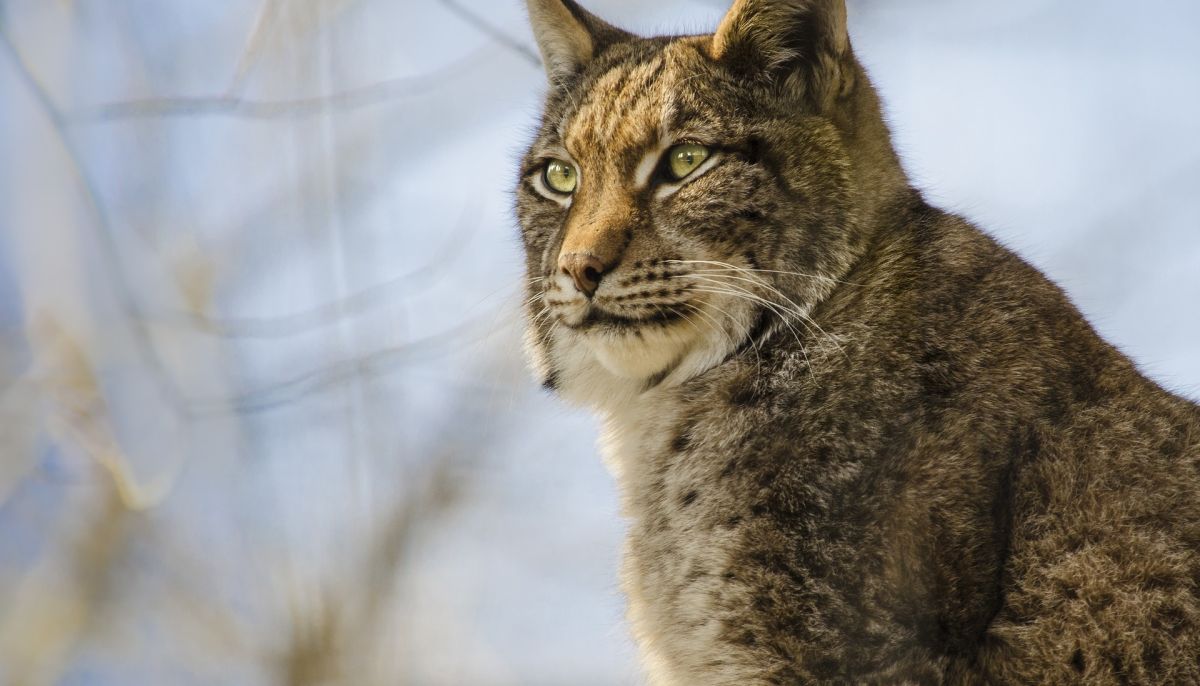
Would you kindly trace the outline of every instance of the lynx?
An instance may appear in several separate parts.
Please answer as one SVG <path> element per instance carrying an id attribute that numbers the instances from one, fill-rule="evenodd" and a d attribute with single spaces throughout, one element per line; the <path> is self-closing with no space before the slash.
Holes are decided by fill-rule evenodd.
<path id="1" fill-rule="evenodd" d="M 564 399 L 594 409 L 603 424 L 602 452 L 618 483 L 629 531 L 622 574 L 632 628 L 652 684 L 919 684 L 1200 683 L 1200 407 L 1160 388 L 1096 334 L 1057 286 L 965 220 L 932 207 L 910 185 L 891 143 L 875 91 L 851 49 L 843 0 L 737 0 L 712 35 L 641 38 L 611 26 L 570 0 L 527 0 L 550 83 L 541 124 L 520 168 L 516 207 L 527 257 L 527 348 L 538 379 Z"/>

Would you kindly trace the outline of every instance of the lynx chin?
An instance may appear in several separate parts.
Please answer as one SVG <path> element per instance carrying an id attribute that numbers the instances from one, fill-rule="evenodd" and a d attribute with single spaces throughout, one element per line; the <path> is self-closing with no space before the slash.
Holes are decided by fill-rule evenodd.
<path id="1" fill-rule="evenodd" d="M 652 684 L 1200 684 L 1200 407 L 1159 388 L 1096 334 L 1057 286 L 965 220 L 932 207 L 911 187 L 892 146 L 875 91 L 851 49 L 843 0 L 737 0 L 712 35 L 641 38 L 609 25 L 570 0 L 526 0 L 550 82 L 540 127 L 520 166 L 516 205 L 526 256 L 527 347 L 537 378 L 566 400 L 592 408 L 604 423 L 602 451 L 619 484 L 629 528 L 622 580 L 634 633 Z"/>

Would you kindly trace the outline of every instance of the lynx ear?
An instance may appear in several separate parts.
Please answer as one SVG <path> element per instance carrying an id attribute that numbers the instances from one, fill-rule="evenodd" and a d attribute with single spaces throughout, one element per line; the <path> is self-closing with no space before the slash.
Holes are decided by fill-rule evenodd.
<path id="1" fill-rule="evenodd" d="M 850 50 L 845 0 L 736 0 L 711 39 L 710 52 L 712 57 L 742 71 L 772 79 L 788 79 L 798 75 L 820 103 L 825 103 L 845 87 L 844 79 L 850 77 L 844 66 Z"/>
<path id="2" fill-rule="evenodd" d="M 607 45 L 629 39 L 630 35 L 611 26 L 584 10 L 574 0 L 527 0 L 531 24 L 551 83 L 557 83 L 579 72 Z"/>

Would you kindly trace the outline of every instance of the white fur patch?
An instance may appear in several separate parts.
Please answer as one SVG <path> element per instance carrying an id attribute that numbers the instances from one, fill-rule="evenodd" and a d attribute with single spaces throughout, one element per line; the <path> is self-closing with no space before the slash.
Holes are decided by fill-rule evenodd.
<path id="1" fill-rule="evenodd" d="M 672 367 L 685 356 L 691 347 L 697 344 L 700 333 L 688 321 L 682 321 L 668 327 L 651 326 L 639 336 L 632 334 L 618 336 L 604 335 L 587 336 L 584 340 L 599 361 L 608 371 L 621 378 L 633 380 L 645 380 Z"/>
<path id="2" fill-rule="evenodd" d="M 718 364 L 731 353 L 750 330 L 755 309 L 718 295 L 712 308 L 699 301 L 692 304 L 705 314 L 692 312 L 684 319 L 667 327 L 648 325 L 636 333 L 586 332 L 559 326 L 552 338 L 550 354 L 559 373 L 562 393 L 569 400 L 603 412 L 614 409 L 645 392 L 647 383 L 658 374 L 668 373 L 658 385 L 665 388 L 674 387 Z M 551 311 L 569 325 L 576 325 L 585 317 L 587 305 L 585 300 L 578 310 L 574 303 L 552 306 Z"/>
<path id="3" fill-rule="evenodd" d="M 664 137 L 663 141 L 659 143 L 656 147 L 645 155 L 635 171 L 633 187 L 638 190 L 642 190 L 646 188 L 650 181 L 654 172 L 658 166 L 664 153 L 671 145 L 671 141 Z"/>

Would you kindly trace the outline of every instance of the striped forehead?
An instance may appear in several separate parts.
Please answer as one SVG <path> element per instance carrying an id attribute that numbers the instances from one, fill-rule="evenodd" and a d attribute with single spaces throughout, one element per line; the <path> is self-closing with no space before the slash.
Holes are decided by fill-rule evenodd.
<path id="1" fill-rule="evenodd" d="M 613 68 L 596 80 L 579 106 L 565 122 L 562 129 L 564 144 L 574 155 L 589 157 L 601 152 L 618 153 L 656 145 L 669 116 L 671 107 L 668 87 L 670 70 L 664 56 L 660 54 L 649 61 Z"/>

